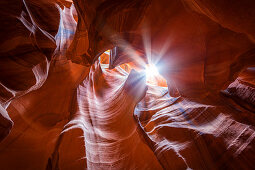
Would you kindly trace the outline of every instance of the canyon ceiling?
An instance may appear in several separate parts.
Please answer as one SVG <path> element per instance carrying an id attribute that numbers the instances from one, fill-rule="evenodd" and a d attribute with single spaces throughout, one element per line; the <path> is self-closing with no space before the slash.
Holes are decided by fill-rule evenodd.
<path id="1" fill-rule="evenodd" d="M 0 169 L 6 170 L 27 169 L 31 170 L 112 169 L 255 169 L 255 92 L 255 0 L 107 0 L 1 0 L 0 5 L 0 146 Z M 154 80 L 155 84 L 147 83 L 144 68 L 151 63 L 158 67 L 161 77 Z"/>

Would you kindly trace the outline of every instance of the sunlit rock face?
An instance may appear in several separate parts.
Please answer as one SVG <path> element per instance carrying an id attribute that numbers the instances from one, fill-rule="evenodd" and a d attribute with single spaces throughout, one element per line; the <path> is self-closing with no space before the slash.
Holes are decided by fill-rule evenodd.
<path id="1" fill-rule="evenodd" d="M 79 0 L 72 1 L 66 0 L 16 0 L 0 2 L 0 125 L 0 169 L 45 169 L 49 170 L 70 169 L 242 169 L 254 169 L 255 105 L 255 2 L 251 0 L 238 1 L 176 0 L 95 0 L 91 1 Z M 145 70 L 149 63 L 158 68 L 159 73 L 148 75 L 152 71 Z M 157 76 L 146 82 L 151 75 Z M 110 49 L 109 54 L 101 54 Z"/>
<path id="2" fill-rule="evenodd" d="M 149 86 L 146 96 L 143 99 L 136 107 L 135 114 L 140 125 L 144 131 L 148 140 L 152 147 L 154 152 L 158 159 L 166 169 L 187 169 L 185 168 L 197 169 L 254 169 L 253 161 L 254 145 L 255 129 L 249 125 L 254 125 L 254 115 L 248 111 L 242 110 L 242 111 L 231 108 L 228 102 L 222 102 L 222 97 L 215 100 L 208 98 L 205 100 L 197 102 L 180 97 L 174 98 L 169 96 L 167 88 L 161 87 Z M 242 113 L 242 118 L 235 115 Z"/>
<path id="3" fill-rule="evenodd" d="M 145 143 L 143 136 L 140 136 L 138 127 L 133 117 L 134 108 L 138 101 L 142 99 L 145 94 L 146 89 L 145 80 L 145 76 L 141 77 L 138 72 L 132 71 L 129 75 L 118 67 L 114 71 L 99 67 L 101 66 L 96 64 L 91 68 L 90 73 L 77 90 L 78 112 L 73 121 L 73 122 L 78 121 L 84 131 L 84 138 L 86 150 L 87 166 L 88 169 L 122 169 L 122 167 L 126 167 L 129 169 L 161 169 L 161 167 L 153 153 Z"/>

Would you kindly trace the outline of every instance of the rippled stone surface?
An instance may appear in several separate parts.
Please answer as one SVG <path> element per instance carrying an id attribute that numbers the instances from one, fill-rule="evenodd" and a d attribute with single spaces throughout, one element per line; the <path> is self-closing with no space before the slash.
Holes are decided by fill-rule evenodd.
<path id="1" fill-rule="evenodd" d="M 0 156 L 0 169 L 168 169 L 254 169 L 254 127 L 255 33 L 255 4 L 253 0 L 236 1 L 180 0 L 97 0 L 90 1 L 78 0 L 73 2 L 68 0 L 15 0 L 0 2 Z M 144 73 L 133 70 L 129 73 L 119 65 L 130 61 L 142 68 L 150 59 L 158 66 L 160 74 L 166 79 L 168 87 L 146 85 Z M 99 63 L 101 54 L 111 48 L 109 65 Z"/>

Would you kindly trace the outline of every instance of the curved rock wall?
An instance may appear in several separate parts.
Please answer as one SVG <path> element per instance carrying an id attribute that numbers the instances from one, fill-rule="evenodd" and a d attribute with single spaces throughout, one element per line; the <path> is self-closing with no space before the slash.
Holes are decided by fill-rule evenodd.
<path id="1" fill-rule="evenodd" d="M 168 169 L 254 169 L 253 161 L 254 157 L 254 72 L 255 58 L 254 33 L 255 3 L 251 0 L 237 1 L 177 0 L 95 0 L 91 1 L 77 0 L 73 2 L 66 0 L 16 0 L 0 2 L 0 134 L 0 169 Z M 168 87 L 146 86 L 143 74 L 133 71 L 129 74 L 118 65 L 131 61 L 143 67 L 146 62 L 155 62 L 161 74 L 167 81 Z M 112 49 L 109 65 L 99 64 L 98 58 L 104 51 Z M 118 50 L 113 53 L 113 48 Z"/>

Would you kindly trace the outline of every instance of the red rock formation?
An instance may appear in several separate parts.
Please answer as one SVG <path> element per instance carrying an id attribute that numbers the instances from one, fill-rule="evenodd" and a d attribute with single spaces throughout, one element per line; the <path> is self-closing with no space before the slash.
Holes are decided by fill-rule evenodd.
<path id="1" fill-rule="evenodd" d="M 73 2 L 68 0 L 16 0 L 0 2 L 0 40 L 0 169 L 171 169 L 253 169 L 255 127 L 254 117 L 255 75 L 254 71 L 255 61 L 255 3 L 251 0 L 238 1 L 179 0 L 95 0 L 91 1 L 77 0 Z M 148 63 L 156 65 L 164 78 L 154 78 L 155 83 L 146 85 L 144 69 Z M 102 53 L 110 49 L 110 57 Z M 165 85 L 166 80 L 168 87 L 160 87 Z"/>
<path id="2" fill-rule="evenodd" d="M 53 3 L 46 3 L 42 1 L 6 1 L 1 3 L 1 26 L 0 30 L 1 38 L 0 50 L 1 55 L 0 68 L 0 83 L 1 94 L 0 103 L 2 108 L 6 109 L 11 101 L 14 99 L 40 87 L 46 80 L 49 68 L 49 62 L 56 46 L 54 37 L 57 33 L 59 20 L 59 15 L 58 10 Z M 6 135 L 11 127 L 12 123 L 2 123 L 6 130 L 1 130 L 1 139 Z M 1 119 L 10 122 L 3 111 L 3 115 L 1 110 Z"/>
<path id="3" fill-rule="evenodd" d="M 237 110 L 230 107 L 228 102 L 222 102 L 223 98 L 212 99 L 210 98 L 199 102 L 195 102 L 191 100 L 180 97 L 176 98 L 170 97 L 166 88 L 149 86 L 149 88 L 144 99 L 138 105 L 135 114 L 141 127 L 145 132 L 148 140 L 152 147 L 155 154 L 165 169 L 184 169 L 188 168 L 195 169 L 253 169 L 254 149 L 252 146 L 254 145 L 255 129 L 249 125 L 254 125 L 254 116 L 250 111 L 241 110 Z M 236 115 L 242 113 L 242 118 Z"/>

